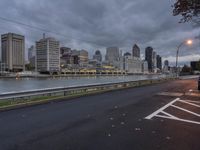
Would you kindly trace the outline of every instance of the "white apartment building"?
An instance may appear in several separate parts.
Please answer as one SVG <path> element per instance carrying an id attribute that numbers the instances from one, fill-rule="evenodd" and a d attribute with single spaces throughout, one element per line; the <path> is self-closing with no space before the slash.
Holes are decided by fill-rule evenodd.
<path id="1" fill-rule="evenodd" d="M 122 69 L 121 67 L 122 70 L 126 71 L 126 73 L 131 74 L 136 74 L 144 72 L 142 70 L 142 65 L 143 63 L 141 59 L 137 57 L 134 57 L 130 55 L 124 55 L 123 58 L 123 65 L 121 65 Z"/>
<path id="2" fill-rule="evenodd" d="M 53 38 L 45 38 L 44 36 L 44 38 L 36 42 L 36 61 L 37 71 L 40 72 L 48 72 L 50 73 L 55 72 L 59 72 L 60 70 L 60 56 L 59 41 Z"/>

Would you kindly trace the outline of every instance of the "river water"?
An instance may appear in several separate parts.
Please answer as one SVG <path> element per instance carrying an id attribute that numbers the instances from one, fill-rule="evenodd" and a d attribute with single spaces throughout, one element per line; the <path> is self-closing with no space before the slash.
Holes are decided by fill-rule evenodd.
<path id="1" fill-rule="evenodd" d="M 6 78 L 0 79 L 0 94 L 2 94 L 8 92 L 15 92 L 32 90 L 48 88 L 62 87 L 77 86 L 81 86 L 91 84 L 95 84 L 112 83 L 121 82 L 142 80 L 149 79 L 153 79 L 166 77 L 166 75 L 133 75 L 129 76 L 102 76 L 82 77 L 66 77 L 46 78 L 22 78 L 18 79 L 12 78 Z"/>

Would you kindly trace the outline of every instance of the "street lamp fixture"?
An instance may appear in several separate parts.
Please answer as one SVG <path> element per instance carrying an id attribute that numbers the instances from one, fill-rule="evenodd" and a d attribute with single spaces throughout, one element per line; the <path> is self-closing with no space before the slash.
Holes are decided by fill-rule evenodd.
<path id="1" fill-rule="evenodd" d="M 191 40 L 187 40 L 186 43 L 188 45 L 192 45 L 193 41 Z"/>
<path id="2" fill-rule="evenodd" d="M 180 47 L 184 45 L 192 45 L 193 43 L 193 41 L 191 40 L 187 40 L 178 45 L 177 49 L 176 58 L 176 77 L 178 77 L 178 59 Z"/>

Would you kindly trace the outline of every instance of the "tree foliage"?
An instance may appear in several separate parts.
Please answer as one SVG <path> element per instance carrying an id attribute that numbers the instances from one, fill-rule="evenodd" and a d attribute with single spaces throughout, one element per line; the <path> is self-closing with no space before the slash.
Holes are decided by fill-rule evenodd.
<path id="1" fill-rule="evenodd" d="M 200 0 L 176 0 L 176 1 L 173 6 L 173 14 L 174 16 L 181 15 L 182 17 L 180 21 L 181 22 L 185 22 L 192 21 L 193 23 L 200 24 Z"/>
<path id="2" fill-rule="evenodd" d="M 33 67 L 30 63 L 25 65 L 26 70 L 31 71 L 35 69 L 34 65 Z"/>
<path id="3" fill-rule="evenodd" d="M 186 65 L 183 66 L 185 67 L 183 67 L 181 72 L 185 73 L 189 73 L 193 70 L 190 69 L 192 68 Z"/>

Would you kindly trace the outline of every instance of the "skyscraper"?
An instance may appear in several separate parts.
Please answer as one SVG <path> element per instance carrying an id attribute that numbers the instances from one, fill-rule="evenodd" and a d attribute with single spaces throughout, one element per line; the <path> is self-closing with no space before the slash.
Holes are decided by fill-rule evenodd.
<path id="1" fill-rule="evenodd" d="M 98 50 L 97 50 L 94 55 L 93 58 L 94 59 L 95 59 L 100 62 L 102 61 L 102 55 L 100 51 Z"/>
<path id="2" fill-rule="evenodd" d="M 132 52 L 133 57 L 139 57 L 140 59 L 140 47 L 139 49 L 138 45 L 135 44 L 133 47 Z"/>
<path id="3" fill-rule="evenodd" d="M 59 41 L 58 41 L 53 38 L 45 38 L 44 36 L 44 38 L 36 42 L 36 54 L 37 70 L 40 72 L 58 72 L 60 69 L 60 58 Z"/>
<path id="4" fill-rule="evenodd" d="M 119 60 L 120 55 L 119 52 L 119 48 L 117 47 L 110 47 L 106 49 L 106 55 L 105 60 L 109 62 L 110 63 L 112 63 Z"/>
<path id="5" fill-rule="evenodd" d="M 35 54 L 36 56 L 36 51 L 35 46 L 32 45 L 28 50 L 28 59 L 29 63 L 31 66 L 31 67 L 35 68 L 36 64 L 36 59 Z"/>
<path id="6" fill-rule="evenodd" d="M 148 65 L 149 72 L 153 72 L 153 64 L 154 66 L 153 61 L 153 48 L 151 47 L 147 47 L 145 50 L 145 60 L 147 61 Z"/>
<path id="7" fill-rule="evenodd" d="M 88 51 L 84 50 L 80 50 L 79 53 L 78 57 L 79 55 L 79 64 L 80 66 L 84 66 L 84 65 L 88 64 Z"/>
<path id="8" fill-rule="evenodd" d="M 164 61 L 164 66 L 169 66 L 169 61 L 167 60 Z"/>
<path id="9" fill-rule="evenodd" d="M 36 52 L 35 47 L 32 45 L 28 50 L 28 59 L 30 62 L 30 59 L 34 57 Z"/>
<path id="10" fill-rule="evenodd" d="M 24 36 L 13 33 L 9 33 L 7 34 L 1 35 L 2 53 L 2 63 L 5 63 L 5 69 L 9 71 L 15 71 L 13 72 L 22 71 L 25 69 L 25 40 Z"/>
<path id="11" fill-rule="evenodd" d="M 169 71 L 169 61 L 167 60 L 165 60 L 164 63 L 163 71 L 166 73 Z"/>
<path id="12" fill-rule="evenodd" d="M 153 72 L 154 72 L 158 71 L 156 70 L 157 68 L 157 55 L 155 51 L 153 51 Z"/>
<path id="13" fill-rule="evenodd" d="M 157 55 L 156 60 L 157 58 L 157 69 L 158 67 L 161 71 L 162 69 L 162 59 L 160 55 Z"/>

